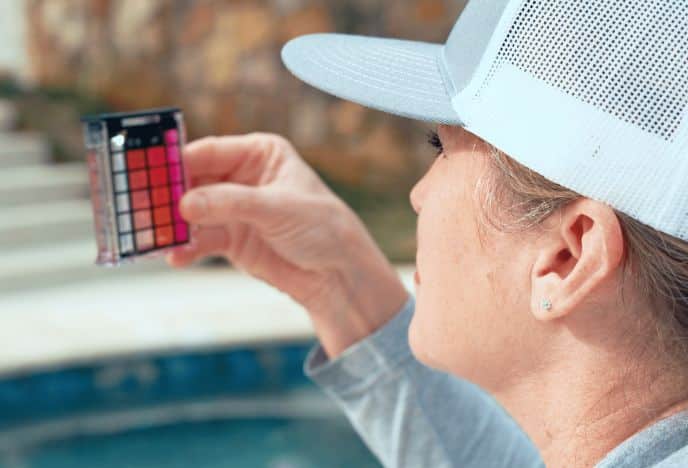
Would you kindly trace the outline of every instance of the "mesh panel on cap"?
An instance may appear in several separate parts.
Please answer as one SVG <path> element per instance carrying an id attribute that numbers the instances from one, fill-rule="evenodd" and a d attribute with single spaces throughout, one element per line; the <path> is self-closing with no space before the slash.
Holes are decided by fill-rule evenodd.
<path id="1" fill-rule="evenodd" d="M 644 130 L 670 141 L 680 124 L 682 115 L 688 105 L 688 0 L 525 0 L 500 49 L 489 74 L 478 95 L 501 65 L 506 62 L 567 93 Z"/>

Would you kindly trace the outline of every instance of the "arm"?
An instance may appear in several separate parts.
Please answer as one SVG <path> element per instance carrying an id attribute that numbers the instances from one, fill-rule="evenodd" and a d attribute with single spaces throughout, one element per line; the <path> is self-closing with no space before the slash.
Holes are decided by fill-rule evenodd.
<path id="1" fill-rule="evenodd" d="M 527 436 L 490 396 L 471 383 L 427 368 L 414 359 L 408 346 L 407 331 L 414 309 L 414 298 L 410 297 L 404 307 L 390 322 L 370 336 L 350 347 L 330 362 L 320 344 L 311 351 L 305 365 L 305 371 L 346 413 L 355 428 L 378 458 L 388 467 L 544 467 L 537 450 Z"/>
<path id="2" fill-rule="evenodd" d="M 375 453 L 389 466 L 433 467 L 452 466 L 536 466 L 537 453 L 509 417 L 486 395 L 467 382 L 434 372 L 415 361 L 407 344 L 407 327 L 414 307 L 401 281 L 357 216 L 325 186 L 285 139 L 274 135 L 254 134 L 204 139 L 189 145 L 183 155 L 193 188 L 181 201 L 181 213 L 194 227 L 192 244 L 171 254 L 168 261 L 179 268 L 207 255 L 223 255 L 236 267 L 290 295 L 308 311 L 321 344 L 309 360 L 307 371 L 343 408 Z"/>

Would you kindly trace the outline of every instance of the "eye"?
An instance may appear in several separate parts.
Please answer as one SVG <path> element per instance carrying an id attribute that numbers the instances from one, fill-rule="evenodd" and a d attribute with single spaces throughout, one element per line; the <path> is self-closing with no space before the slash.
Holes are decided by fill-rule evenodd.
<path id="1" fill-rule="evenodd" d="M 442 154 L 445 159 L 446 157 L 444 150 L 443 145 L 439 136 L 436 131 L 432 131 L 428 133 L 428 143 L 435 149 L 436 153 L 436 157 L 438 157 Z"/>

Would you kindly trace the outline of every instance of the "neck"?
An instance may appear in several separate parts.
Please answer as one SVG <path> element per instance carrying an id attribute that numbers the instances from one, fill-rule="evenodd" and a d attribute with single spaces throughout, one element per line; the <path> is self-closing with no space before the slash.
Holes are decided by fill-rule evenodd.
<path id="1" fill-rule="evenodd" d="M 518 384 L 496 390 L 494 394 L 496 398 L 514 418 L 536 444 L 547 467 L 591 467 L 603 459 L 608 452 L 636 433 L 661 419 L 688 407 L 688 402 L 685 382 L 677 383 L 675 375 L 627 368 L 614 376 L 610 376 L 610 369 L 623 369 L 620 363 L 613 359 L 600 359 L 599 350 L 592 350 L 587 356 L 583 353 L 571 353 L 576 357 L 564 366 L 559 363 L 557 369 L 544 369 L 521 380 Z"/>

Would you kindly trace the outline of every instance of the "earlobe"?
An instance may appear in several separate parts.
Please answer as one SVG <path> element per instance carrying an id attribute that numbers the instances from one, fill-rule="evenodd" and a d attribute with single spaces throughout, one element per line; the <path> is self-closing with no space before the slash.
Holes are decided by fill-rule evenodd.
<path id="1" fill-rule="evenodd" d="M 562 212 L 560 225 L 543 233 L 537 238 L 536 257 L 531 270 L 531 311 L 537 320 L 548 321 L 563 317 L 572 313 L 618 268 L 623 254 L 623 236 L 618 218 L 611 207 L 592 199 L 580 199 L 565 207 Z"/>
<path id="2" fill-rule="evenodd" d="M 549 321 L 558 318 L 567 314 L 568 310 L 560 295 L 560 291 L 562 286 L 562 279 L 556 273 L 551 271 L 545 274 L 541 268 L 539 274 L 537 273 L 538 269 L 534 267 L 533 271 L 531 301 L 531 311 L 537 320 L 544 321 Z"/>

